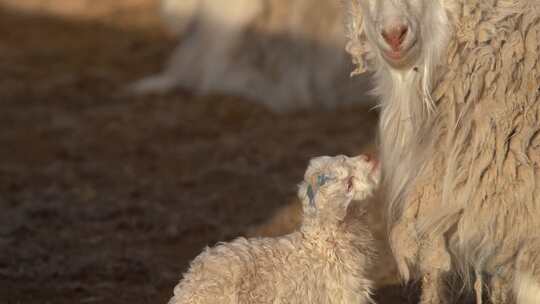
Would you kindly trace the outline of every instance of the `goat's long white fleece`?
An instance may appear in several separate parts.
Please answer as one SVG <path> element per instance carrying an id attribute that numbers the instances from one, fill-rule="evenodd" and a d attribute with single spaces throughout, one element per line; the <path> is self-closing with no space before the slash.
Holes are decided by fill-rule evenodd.
<path id="1" fill-rule="evenodd" d="M 474 279 L 469 276 L 473 271 L 490 278 L 492 302 L 509 303 L 516 299 L 521 303 L 540 303 L 540 262 L 539 258 L 540 209 L 540 0 L 430 0 L 425 2 L 421 36 L 422 54 L 413 67 L 399 71 L 386 64 L 374 44 L 373 21 L 359 5 L 352 5 L 351 42 L 349 49 L 361 69 L 374 69 L 382 108 L 380 131 L 382 155 L 389 200 L 390 239 L 394 254 L 404 277 L 419 273 L 427 286 L 442 273 L 459 272 L 468 284 Z M 423 303 L 433 303 L 437 296 L 424 290 Z M 417 2 L 421 0 L 405 0 L 396 2 Z"/>

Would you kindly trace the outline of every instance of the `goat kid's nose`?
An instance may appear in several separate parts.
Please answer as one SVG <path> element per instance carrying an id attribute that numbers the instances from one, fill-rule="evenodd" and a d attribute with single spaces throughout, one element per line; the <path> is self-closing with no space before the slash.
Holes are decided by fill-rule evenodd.
<path id="1" fill-rule="evenodd" d="M 407 25 L 398 25 L 382 31 L 382 36 L 384 39 L 392 49 L 394 51 L 399 51 L 401 46 L 407 35 L 409 29 Z"/>

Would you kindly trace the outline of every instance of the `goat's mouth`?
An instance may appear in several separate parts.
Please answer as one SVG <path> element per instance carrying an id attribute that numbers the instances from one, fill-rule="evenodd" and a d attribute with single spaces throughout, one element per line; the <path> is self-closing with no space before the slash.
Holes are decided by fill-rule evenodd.
<path id="1" fill-rule="evenodd" d="M 381 52 L 384 59 L 392 66 L 396 68 L 401 68 L 413 64 L 416 57 L 419 49 L 419 45 L 416 40 L 412 42 L 405 46 L 404 46 L 398 50 L 390 49 L 383 49 Z"/>
<path id="2" fill-rule="evenodd" d="M 352 176 L 347 179 L 347 192 L 352 192 L 354 189 L 354 177 Z"/>

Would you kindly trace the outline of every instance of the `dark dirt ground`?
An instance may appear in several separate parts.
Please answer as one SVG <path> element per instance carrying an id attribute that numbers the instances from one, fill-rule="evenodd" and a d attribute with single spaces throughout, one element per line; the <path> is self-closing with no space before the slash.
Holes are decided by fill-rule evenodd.
<path id="1" fill-rule="evenodd" d="M 120 94 L 120 89 L 131 81 L 157 71 L 177 41 L 161 29 L 153 0 L 133 0 L 133 7 L 115 9 L 121 1 L 94 0 L 92 7 L 71 14 L 69 10 L 56 14 L 53 6 L 85 0 L 50 0 L 51 10 L 26 10 L 44 1 L 21 0 L 25 11 L 3 8 L 0 12 L 0 303 L 166 303 L 188 262 L 205 246 L 241 235 L 277 235 L 293 230 L 299 220 L 299 208 L 295 201 L 296 184 L 300 181 L 309 158 L 317 155 L 354 154 L 372 150 L 376 113 L 361 105 L 339 108 L 335 111 L 308 110 L 277 116 L 254 102 L 230 96 L 197 97 L 184 90 L 159 96 L 131 97 Z M 383 248 L 379 267 L 373 273 L 380 287 L 376 297 L 379 303 L 403 303 L 414 298 L 413 293 L 396 286 L 393 263 Z M 371 206 L 371 224 L 382 248 L 384 235 L 379 206 L 376 200 Z"/>

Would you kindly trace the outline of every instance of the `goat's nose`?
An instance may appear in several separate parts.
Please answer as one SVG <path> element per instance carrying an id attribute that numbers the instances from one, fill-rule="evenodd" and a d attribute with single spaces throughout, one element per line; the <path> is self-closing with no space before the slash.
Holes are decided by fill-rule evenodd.
<path id="1" fill-rule="evenodd" d="M 408 31 L 409 30 L 407 25 L 400 25 L 392 27 L 390 29 L 382 31 L 382 36 L 384 39 L 392 49 L 394 51 L 399 51 L 401 46 L 407 35 Z"/>

